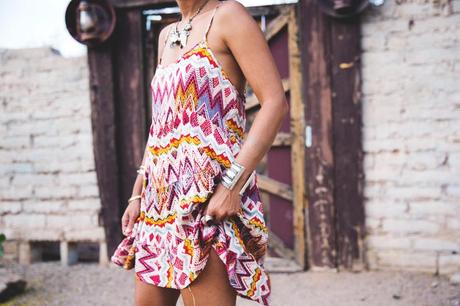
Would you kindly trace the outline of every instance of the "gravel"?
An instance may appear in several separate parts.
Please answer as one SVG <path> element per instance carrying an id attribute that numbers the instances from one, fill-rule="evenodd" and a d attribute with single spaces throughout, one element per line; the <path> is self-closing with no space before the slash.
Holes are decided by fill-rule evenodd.
<path id="1" fill-rule="evenodd" d="M 382 271 L 361 272 L 357 273 L 347 272 L 309 272 L 291 273 L 271 273 L 272 287 L 272 305 L 300 305 L 304 306 L 313 305 L 325 306 L 329 305 L 352 306 L 364 305 L 369 306 L 386 305 L 429 306 L 460 305 L 460 285 L 456 285 L 449 282 L 448 277 L 442 276 L 435 276 L 425 273 Z M 21 305 L 34 306 L 60 305 L 73 306 L 81 305 L 128 306 L 133 305 L 134 283 L 134 270 L 126 271 L 112 264 L 107 267 L 100 266 L 96 263 L 80 263 L 67 267 L 61 266 L 60 262 L 53 261 L 34 263 L 30 265 L 8 264 L 7 269 L 23 275 L 27 282 L 26 290 L 24 294 L 0 306 L 17 306 Z M 237 306 L 258 305 L 239 298 Z M 177 305 L 182 305 L 181 300 Z"/>

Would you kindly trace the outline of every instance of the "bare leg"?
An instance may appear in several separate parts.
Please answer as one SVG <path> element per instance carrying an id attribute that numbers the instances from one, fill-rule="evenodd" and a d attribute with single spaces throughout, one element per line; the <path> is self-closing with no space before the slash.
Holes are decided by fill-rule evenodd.
<path id="1" fill-rule="evenodd" d="M 175 306 L 180 295 L 180 291 L 176 289 L 164 288 L 145 283 L 139 280 L 135 274 L 135 306 Z"/>
<path id="2" fill-rule="evenodd" d="M 225 266 L 213 249 L 211 247 L 209 258 L 205 268 L 199 275 L 196 280 L 194 280 L 190 286 L 181 290 L 184 303 L 187 306 L 213 306 L 217 305 L 222 306 L 236 306 L 236 293 L 230 284 Z"/>

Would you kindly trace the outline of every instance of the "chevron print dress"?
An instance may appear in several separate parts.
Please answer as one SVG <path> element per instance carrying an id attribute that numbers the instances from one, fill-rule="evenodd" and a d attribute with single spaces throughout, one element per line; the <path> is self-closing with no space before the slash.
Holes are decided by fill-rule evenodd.
<path id="1" fill-rule="evenodd" d="M 269 276 L 264 268 L 263 263 L 267 247 L 267 234 L 256 174 L 241 199 L 243 213 L 212 226 L 202 225 L 203 210 L 223 172 L 237 155 L 243 142 L 246 122 L 245 107 L 245 93 L 240 93 L 230 81 L 208 45 L 206 37 L 216 11 L 216 7 L 202 39 L 174 62 L 165 66 L 161 64 L 161 58 L 151 83 L 152 101 L 152 123 L 147 144 L 149 153 L 146 159 L 140 213 L 133 232 L 134 264 L 136 277 L 140 280 L 157 286 L 180 289 L 186 288 L 205 267 L 210 248 L 214 249 L 227 268 L 230 283 L 239 296 L 256 301 L 263 305 L 268 305 L 270 292 Z M 123 241 L 116 252 L 121 252 Z"/>

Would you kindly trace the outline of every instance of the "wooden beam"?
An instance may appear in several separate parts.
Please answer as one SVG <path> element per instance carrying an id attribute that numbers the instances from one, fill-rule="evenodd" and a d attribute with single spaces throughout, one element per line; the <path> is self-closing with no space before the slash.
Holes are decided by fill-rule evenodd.
<path id="1" fill-rule="evenodd" d="M 104 226 L 105 235 L 107 242 L 107 250 L 102 250 L 107 254 L 112 254 L 122 239 L 120 216 L 120 208 L 118 204 L 121 200 L 119 190 L 119 181 L 118 156 L 116 146 L 116 121 L 114 100 L 113 93 L 113 76 L 112 45 L 113 41 L 109 40 L 107 43 L 96 48 L 88 48 L 89 81 L 90 93 L 93 151 L 94 154 L 97 179 L 101 203 L 102 207 L 100 215 L 102 219 L 100 223 Z"/>
<path id="2" fill-rule="evenodd" d="M 294 246 L 295 259 L 300 266 L 304 268 L 306 264 L 305 227 L 305 210 L 307 200 L 305 186 L 305 144 L 304 140 L 305 122 L 305 107 L 302 95 L 302 90 L 303 80 L 301 68 L 301 55 L 299 37 L 299 31 L 297 14 L 298 6 L 291 6 L 289 11 L 288 30 L 288 52 L 290 79 L 290 122 L 292 138 L 291 152 L 293 200 L 293 208 Z"/>
<path id="3" fill-rule="evenodd" d="M 361 94 L 360 89 L 361 85 L 360 44 L 360 20 L 359 16 L 355 18 L 342 21 L 335 21 L 331 23 L 331 49 L 333 53 L 331 65 L 332 87 L 334 142 L 335 180 L 334 201 L 336 212 L 336 216 L 338 263 L 339 267 L 356 270 L 363 269 L 364 258 L 363 249 L 365 213 L 363 205 L 362 184 L 363 172 L 362 168 L 361 117 Z"/>
<path id="4" fill-rule="evenodd" d="M 117 8 L 125 9 L 128 8 L 143 8 L 141 7 L 149 8 L 153 6 L 162 7 L 170 6 L 171 7 L 177 7 L 177 1 L 173 0 L 108 0 Z M 269 6 L 251 6 L 246 8 L 252 16 L 259 16 L 266 15 L 264 16 L 276 15 L 285 5 L 271 5 Z"/>
<path id="5" fill-rule="evenodd" d="M 253 17 L 256 17 L 264 15 L 265 16 L 271 16 L 278 15 L 281 9 L 282 10 L 284 6 L 285 5 L 271 5 L 267 6 L 250 6 L 246 7 L 247 9 Z"/>
<path id="6" fill-rule="evenodd" d="M 308 232 L 309 258 L 309 265 L 312 269 L 319 268 L 335 268 L 337 259 L 336 244 L 336 234 L 334 220 L 334 166 L 332 112 L 332 91 L 330 77 L 330 47 L 329 43 L 330 31 L 330 20 L 319 8 L 315 0 L 301 0 L 300 5 L 301 18 L 302 68 L 302 72 L 304 76 L 304 95 L 306 103 L 306 124 L 312 128 L 312 145 L 308 149 L 306 157 L 307 174 L 306 179 L 309 192 L 308 217 L 305 221 Z"/>
<path id="7" fill-rule="evenodd" d="M 289 91 L 290 89 L 290 80 L 288 79 L 282 79 L 282 85 L 285 93 Z"/>
<path id="8" fill-rule="evenodd" d="M 268 42 L 271 38 L 272 38 L 278 33 L 286 26 L 287 26 L 290 16 L 289 11 L 289 7 L 288 9 L 284 8 L 277 17 L 272 20 L 268 25 L 265 32 L 265 37 Z"/>
<path id="9" fill-rule="evenodd" d="M 292 144 L 293 138 L 291 133 L 282 132 L 278 132 L 273 143 L 272 142 L 272 147 L 281 146 L 289 146 Z"/>
<path id="10" fill-rule="evenodd" d="M 173 5 L 173 4 L 177 5 L 177 2 L 174 0 L 110 0 L 110 1 L 115 7 L 120 8 L 136 8 L 144 6 L 149 6 L 162 4 L 167 5 Z"/>
<path id="11" fill-rule="evenodd" d="M 255 94 L 250 94 L 252 95 L 247 96 L 245 104 L 245 110 L 247 111 L 251 110 L 256 107 L 260 105 L 258 100 Z"/>
<path id="12" fill-rule="evenodd" d="M 269 248 L 273 249 L 277 254 L 283 256 L 283 258 L 287 259 L 294 260 L 296 259 L 295 252 L 286 246 L 281 238 L 279 238 L 276 234 L 271 231 L 270 230 L 268 235 L 269 241 Z"/>
<path id="13" fill-rule="evenodd" d="M 258 187 L 262 190 L 264 191 L 280 197 L 286 200 L 291 201 L 293 200 L 293 194 L 291 186 L 287 184 L 278 181 L 261 174 L 257 174 Z"/>
<path id="14" fill-rule="evenodd" d="M 115 78 L 115 100 L 117 112 L 117 149 L 119 160 L 119 185 L 121 200 L 119 203 L 125 210 L 127 200 L 132 194 L 132 190 L 134 182 L 137 176 L 136 170 L 139 166 L 142 160 L 147 139 L 146 126 L 144 78 L 144 61 L 142 53 L 143 39 L 142 33 L 143 29 L 142 15 L 138 9 L 124 9 L 117 12 L 117 26 L 115 36 L 116 40 L 114 56 Z"/>

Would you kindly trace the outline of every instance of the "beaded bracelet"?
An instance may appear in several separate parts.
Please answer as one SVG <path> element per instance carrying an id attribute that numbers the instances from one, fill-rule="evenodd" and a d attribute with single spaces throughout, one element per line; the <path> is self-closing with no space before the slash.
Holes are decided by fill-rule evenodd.
<path id="1" fill-rule="evenodd" d="M 128 204 L 133 201 L 137 199 L 140 199 L 141 197 L 141 195 L 135 195 L 137 196 L 133 196 L 128 199 Z"/>

